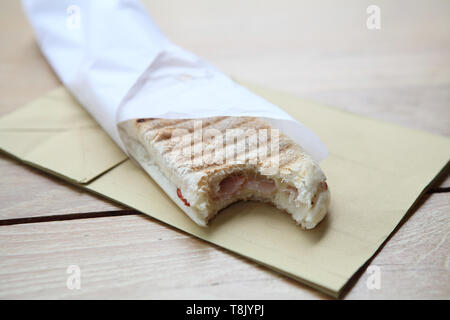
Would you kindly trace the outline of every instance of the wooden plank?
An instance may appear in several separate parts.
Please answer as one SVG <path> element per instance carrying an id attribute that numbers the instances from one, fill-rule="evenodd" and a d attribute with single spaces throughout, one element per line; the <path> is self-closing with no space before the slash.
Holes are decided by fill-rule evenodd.
<path id="1" fill-rule="evenodd" d="M 0 298 L 186 298 L 283 299 L 326 298 L 322 294 L 235 255 L 191 237 L 144 216 L 130 216 L 98 218 L 4 226 L 0 228 Z M 369 290 L 366 285 L 368 275 L 364 274 L 345 298 L 450 298 L 448 263 L 449 253 L 448 226 L 450 222 L 450 200 L 447 194 L 432 194 L 392 238 L 371 264 L 381 267 L 381 289 Z M 78 265 L 81 270 L 81 289 L 69 290 L 66 286 L 67 277 L 66 270 L 69 265 Z"/>
<path id="2" fill-rule="evenodd" d="M 127 208 L 117 205 L 86 192 L 59 179 L 50 176 L 30 167 L 8 158 L 4 155 L 0 153 L 0 220 L 27 218 L 57 215 L 65 215 L 78 213 L 99 212 L 119 212 Z"/>
<path id="3" fill-rule="evenodd" d="M 0 41 L 3 45 L 0 51 L 0 116 L 11 111 L 40 96 L 59 85 L 60 82 L 43 56 L 36 42 L 32 31 L 21 8 L 21 1 L 8 0 L 0 2 Z"/>
<path id="4" fill-rule="evenodd" d="M 309 298 L 321 295 L 314 291 L 234 255 L 167 227 L 145 216 L 128 216 L 124 217 L 83 219 L 68 221 L 17 225 L 0 227 L 0 298 L 176 298 L 230 298 L 230 293 L 235 298 L 249 298 L 256 293 L 259 297 L 298 298 Z M 81 268 L 82 280 L 80 290 L 68 290 L 66 286 L 66 268 L 74 263 Z"/>
<path id="5" fill-rule="evenodd" d="M 369 267 L 346 297 L 350 299 L 450 299 L 450 236 L 450 195 L 446 193 L 438 193 L 426 196 L 420 207 L 394 235 L 387 243 L 380 253 L 371 262 Z M 373 275 L 373 271 L 369 271 L 370 266 L 376 266 L 380 268 L 380 289 L 368 289 L 367 282 L 372 283 L 373 278 L 369 279 Z"/>
<path id="6" fill-rule="evenodd" d="M 366 24 L 368 3 L 356 0 L 342 2 L 281 0 L 262 4 L 257 0 L 242 1 L 234 0 L 223 2 L 203 0 L 190 1 L 188 5 L 184 5 L 175 0 L 163 1 L 144 1 L 161 29 L 176 43 L 206 58 L 226 72 L 247 80 L 356 113 L 444 135 L 450 135 L 450 9 L 449 1 L 397 1 L 381 0 L 376 3 L 381 9 L 381 30 L 368 30 Z M 408 7 L 408 14 L 404 13 L 403 7 Z"/>

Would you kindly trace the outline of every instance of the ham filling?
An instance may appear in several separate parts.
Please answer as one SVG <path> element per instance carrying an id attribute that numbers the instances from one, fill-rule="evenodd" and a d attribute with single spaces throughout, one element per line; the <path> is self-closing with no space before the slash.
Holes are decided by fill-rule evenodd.
<path id="1" fill-rule="evenodd" d="M 273 180 L 265 178 L 255 178 L 247 177 L 243 175 L 232 175 L 222 180 L 219 185 L 218 197 L 224 199 L 228 198 L 244 190 L 256 192 L 265 195 L 270 196 L 274 192 L 276 188 L 275 183 Z"/>
<path id="2" fill-rule="evenodd" d="M 259 195 L 270 197 L 276 189 L 275 182 L 271 179 L 259 176 L 260 177 L 251 177 L 242 174 L 238 175 L 232 175 L 223 179 L 219 185 L 219 192 L 213 197 L 216 199 L 228 199 L 244 191 L 249 191 Z M 281 190 L 289 195 L 289 201 L 295 201 L 299 195 L 298 189 L 293 186 L 286 186 Z M 321 182 L 320 186 L 321 192 L 328 189 L 326 182 Z M 315 197 L 311 202 L 312 207 L 314 205 Z"/>

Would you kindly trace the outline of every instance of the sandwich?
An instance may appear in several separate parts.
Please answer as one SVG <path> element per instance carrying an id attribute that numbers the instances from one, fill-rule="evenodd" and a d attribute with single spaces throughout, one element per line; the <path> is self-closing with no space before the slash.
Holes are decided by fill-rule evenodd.
<path id="1" fill-rule="evenodd" d="M 325 217 L 330 203 L 330 195 L 324 174 L 318 164 L 297 143 L 271 126 L 269 122 L 261 118 L 253 117 L 226 117 L 195 119 L 134 119 L 119 123 L 119 133 L 129 154 L 153 179 L 180 208 L 198 225 L 205 226 L 224 208 L 238 201 L 255 200 L 269 203 L 291 215 L 297 224 L 306 229 L 312 229 Z"/>

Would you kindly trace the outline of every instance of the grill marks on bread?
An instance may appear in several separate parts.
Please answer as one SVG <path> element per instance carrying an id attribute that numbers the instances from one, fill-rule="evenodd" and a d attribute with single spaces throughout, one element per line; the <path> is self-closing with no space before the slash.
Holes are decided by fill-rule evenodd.
<path id="1" fill-rule="evenodd" d="M 139 119 L 134 122 L 139 132 L 145 136 L 145 139 L 152 143 L 160 150 L 163 157 L 171 158 L 180 153 L 182 148 L 188 146 L 180 146 L 179 141 L 186 135 L 192 135 L 195 129 L 195 121 L 202 120 L 202 133 L 209 129 L 214 129 L 220 131 L 225 143 L 226 130 L 231 129 L 242 129 L 247 140 L 249 133 L 255 132 L 250 130 L 255 130 L 258 137 L 258 130 L 267 129 L 267 145 L 258 145 L 249 150 L 249 146 L 244 139 L 245 148 L 234 155 L 238 158 L 242 157 L 242 153 L 253 154 L 258 154 L 259 148 L 266 148 L 271 144 L 270 124 L 262 119 L 251 117 L 211 117 L 213 118 L 191 119 Z M 286 136 L 280 133 L 279 138 L 279 165 L 280 169 L 285 168 L 297 161 L 304 159 L 304 151 L 294 142 Z M 215 171 L 224 169 L 230 166 L 227 162 L 207 164 L 203 162 L 199 165 L 193 161 L 183 164 L 190 172 L 203 171 Z M 215 149 L 207 143 L 203 145 L 205 153 L 211 152 Z M 272 160 L 274 155 L 269 155 L 262 162 L 268 162 Z M 174 133 L 178 133 L 178 139 L 171 139 Z M 237 146 L 237 141 L 233 141 L 232 147 Z M 175 130 L 186 130 L 186 133 L 180 135 L 181 131 Z M 191 139 L 191 147 L 194 143 L 194 139 Z M 231 147 L 228 141 L 227 147 Z"/>

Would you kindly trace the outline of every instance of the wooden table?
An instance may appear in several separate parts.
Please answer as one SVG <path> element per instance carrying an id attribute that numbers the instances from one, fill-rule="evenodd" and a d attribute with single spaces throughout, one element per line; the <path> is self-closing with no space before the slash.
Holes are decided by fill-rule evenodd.
<path id="1" fill-rule="evenodd" d="M 450 1 L 285 1 L 234 0 L 220 1 L 197 0 L 193 1 L 160 0 L 145 2 L 156 22 L 173 41 L 205 58 L 229 74 L 353 112 L 446 136 L 450 136 Z M 0 298 L 188 298 L 279 299 L 328 298 L 316 291 L 258 265 L 167 226 L 136 212 L 99 198 L 1 155 L 0 162 Z M 407 220 L 369 264 L 381 267 L 381 289 L 370 290 L 365 284 L 369 275 L 363 269 L 352 282 L 344 298 L 450 298 L 450 196 L 450 179 L 445 177 L 432 187 Z M 0 1 L 0 115 L 8 113 L 60 84 L 39 50 L 17 0 Z M 381 9 L 381 30 L 368 30 L 366 7 L 376 3 Z M 66 286 L 68 265 L 78 265 L 81 269 L 81 290 L 69 290 Z"/>

